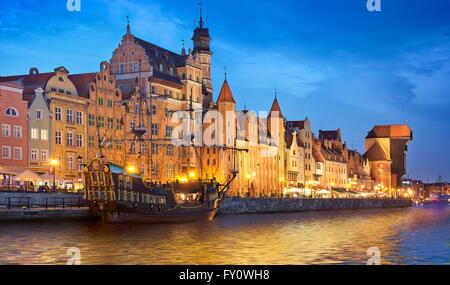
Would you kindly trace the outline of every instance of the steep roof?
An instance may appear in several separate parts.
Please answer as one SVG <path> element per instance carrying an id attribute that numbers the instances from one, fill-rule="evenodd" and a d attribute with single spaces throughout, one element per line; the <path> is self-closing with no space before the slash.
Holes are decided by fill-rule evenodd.
<path id="1" fill-rule="evenodd" d="M 72 81 L 75 86 L 80 97 L 89 98 L 89 85 L 93 82 L 95 81 L 95 77 L 96 73 L 83 73 L 81 74 L 77 74 L 69 75 L 68 78 Z"/>
<path id="2" fill-rule="evenodd" d="M 322 140 L 326 139 L 327 140 L 341 140 L 340 131 L 340 129 L 336 130 L 325 131 L 319 130 L 319 138 Z"/>
<path id="3" fill-rule="evenodd" d="M 391 160 L 389 156 L 384 150 L 378 142 L 375 142 L 370 148 L 370 149 L 363 155 L 369 159 L 369 161 L 389 161 Z"/>
<path id="4" fill-rule="evenodd" d="M 287 121 L 287 127 L 291 128 L 295 128 L 304 129 L 305 123 L 304 119 L 303 121 Z"/>
<path id="5" fill-rule="evenodd" d="M 315 139 L 313 143 L 312 149 L 312 153 L 313 157 L 316 162 L 325 162 L 325 158 L 322 153 L 321 149 L 321 145 L 320 141 Z"/>
<path id="6" fill-rule="evenodd" d="M 377 125 L 370 131 L 366 137 L 367 138 L 387 138 L 385 137 L 394 138 L 402 138 L 407 137 L 412 138 L 412 132 L 408 125 Z"/>
<path id="7" fill-rule="evenodd" d="M 219 96 L 217 100 L 217 103 L 222 102 L 236 103 L 233 96 L 228 83 L 227 80 L 224 80 Z"/>
<path id="8" fill-rule="evenodd" d="M 51 77 L 55 75 L 55 73 L 53 72 L 50 72 L 46 73 L 41 73 L 29 74 L 9 76 L 0 76 L 0 82 L 4 82 L 21 80 L 22 84 L 24 88 L 24 94 L 34 94 L 34 90 L 40 87 L 44 89 L 47 82 Z"/>
<path id="9" fill-rule="evenodd" d="M 272 112 L 278 112 L 279 117 L 283 118 L 283 114 L 282 114 L 280 106 L 276 97 L 275 98 L 273 102 L 270 110 L 269 117 L 271 116 Z"/>

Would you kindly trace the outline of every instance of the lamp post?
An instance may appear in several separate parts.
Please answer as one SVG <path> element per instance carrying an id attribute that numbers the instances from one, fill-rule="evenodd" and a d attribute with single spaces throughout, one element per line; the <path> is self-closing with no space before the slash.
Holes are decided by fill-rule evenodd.
<path id="1" fill-rule="evenodd" d="M 53 192 L 56 192 L 56 167 L 58 164 L 58 160 L 54 159 L 53 158 L 50 162 L 50 163 L 53 168 Z"/>
<path id="2" fill-rule="evenodd" d="M 82 170 L 84 165 L 83 164 L 83 158 L 80 154 L 77 158 L 78 163 L 79 167 L 79 177 L 78 181 L 81 182 L 80 185 L 83 181 L 82 180 Z"/>

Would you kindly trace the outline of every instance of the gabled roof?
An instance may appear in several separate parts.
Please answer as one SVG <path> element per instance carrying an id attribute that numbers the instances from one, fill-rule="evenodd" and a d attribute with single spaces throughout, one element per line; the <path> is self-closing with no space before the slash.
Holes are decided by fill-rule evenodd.
<path id="1" fill-rule="evenodd" d="M 390 157 L 389 156 L 384 150 L 378 142 L 375 142 L 370 148 L 370 149 L 363 155 L 369 159 L 369 161 L 391 161 Z"/>
<path id="2" fill-rule="evenodd" d="M 408 125 L 377 125 L 370 131 L 366 137 L 367 138 L 402 138 L 407 137 L 412 138 L 412 132 Z"/>
<path id="3" fill-rule="evenodd" d="M 233 96 L 228 83 L 227 80 L 224 80 L 219 96 L 217 100 L 217 103 L 222 102 L 236 103 Z"/>

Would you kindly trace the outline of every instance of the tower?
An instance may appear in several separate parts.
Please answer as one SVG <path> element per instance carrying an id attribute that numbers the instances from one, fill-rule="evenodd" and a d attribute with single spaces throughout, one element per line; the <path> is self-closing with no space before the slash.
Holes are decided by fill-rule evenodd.
<path id="1" fill-rule="evenodd" d="M 208 107 L 212 101 L 213 90 L 212 86 L 211 77 L 211 57 L 213 53 L 210 50 L 210 44 L 211 38 L 209 33 L 209 29 L 204 27 L 204 23 L 202 13 L 202 9 L 200 6 L 200 11 L 199 26 L 194 30 L 194 34 L 192 38 L 193 43 L 194 47 L 193 54 L 199 57 L 200 62 L 202 71 L 202 82 L 203 106 Z"/>

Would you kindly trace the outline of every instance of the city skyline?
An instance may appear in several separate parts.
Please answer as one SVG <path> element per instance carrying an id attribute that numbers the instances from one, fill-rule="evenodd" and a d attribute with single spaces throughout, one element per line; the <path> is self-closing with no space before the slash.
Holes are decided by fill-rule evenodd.
<path id="1" fill-rule="evenodd" d="M 441 131 L 448 123 L 445 112 L 450 103 L 444 94 L 449 91 L 444 80 L 450 69 L 448 38 L 449 21 L 442 12 L 430 17 L 426 14 L 441 9 L 446 3 L 435 1 L 435 5 L 412 3 L 383 3 L 383 12 L 371 13 L 364 9 L 366 2 L 347 4 L 325 1 L 330 7 L 322 11 L 308 1 L 301 4 L 291 3 L 283 7 L 272 7 L 276 3 L 260 3 L 254 14 L 250 14 L 252 6 L 248 3 L 223 7 L 211 2 L 205 3 L 205 16 L 212 35 L 214 100 L 216 99 L 223 79 L 223 67 L 227 65 L 228 79 L 237 100 L 237 108 L 242 109 L 244 105 L 253 110 L 268 110 L 273 99 L 275 86 L 283 112 L 289 120 L 299 120 L 309 116 L 316 136 L 318 131 L 341 128 L 343 140 L 347 141 L 349 147 L 364 151 L 364 138 L 373 125 L 408 123 L 415 134 L 408 153 L 408 177 L 434 181 L 440 173 L 445 181 L 449 179 L 449 170 L 444 169 L 448 154 L 440 155 L 450 134 Z M 62 64 L 73 73 L 97 71 L 98 62 L 110 59 L 112 50 L 124 32 L 128 14 L 133 33 L 154 43 L 176 52 L 181 52 L 181 38 L 189 48 L 194 18 L 198 16 L 198 6 L 193 2 L 180 9 L 181 4 L 138 1 L 136 5 L 128 1 L 97 1 L 95 5 L 82 0 L 81 12 L 67 12 L 64 1 L 45 1 L 38 10 L 35 1 L 30 1 L 26 4 L 4 1 L 1 5 L 1 32 L 4 39 L 0 45 L 1 68 L 0 75 L 24 74 L 32 67 L 38 67 L 41 72 L 47 72 Z M 401 8 L 408 10 L 401 15 L 403 22 L 388 30 L 386 25 L 396 23 L 395 12 Z M 337 21 L 333 31 L 325 31 L 332 21 Z M 277 11 L 267 16 L 263 11 Z M 34 25 L 33 34 L 26 28 Z M 291 16 L 298 11 L 298 20 Z M 418 25 L 411 29 L 412 20 Z M 148 17 L 145 13 L 153 13 L 154 17 Z M 238 24 L 245 17 L 245 24 Z M 330 13 L 333 7 L 338 13 Z M 237 10 L 234 15 L 229 10 Z M 338 12 L 346 8 L 346 13 Z M 98 14 L 106 16 L 99 19 Z"/>

